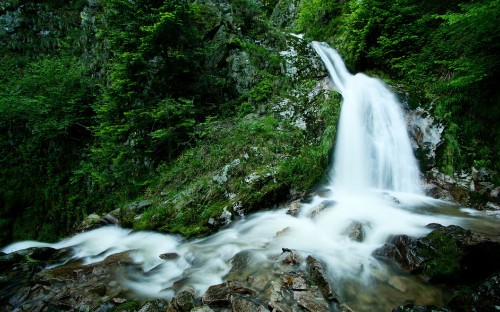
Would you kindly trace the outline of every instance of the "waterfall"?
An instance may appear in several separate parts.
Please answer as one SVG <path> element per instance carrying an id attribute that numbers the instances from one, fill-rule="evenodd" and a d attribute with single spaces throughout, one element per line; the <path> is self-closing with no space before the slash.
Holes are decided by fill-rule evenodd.
<path id="1" fill-rule="evenodd" d="M 333 191 L 316 195 L 306 203 L 301 201 L 298 214 L 294 216 L 285 208 L 256 213 L 234 222 L 229 226 L 208 237 L 189 241 L 185 241 L 175 236 L 157 233 L 126 230 L 115 226 L 105 227 L 82 233 L 53 244 L 34 242 L 18 242 L 0 250 L 7 253 L 30 247 L 49 246 L 55 248 L 72 248 L 74 258 L 87 264 L 101 261 L 111 254 L 126 252 L 143 269 L 133 271 L 121 281 L 129 288 L 139 294 L 150 297 L 171 298 L 182 289 L 192 288 L 200 296 L 211 286 L 220 283 L 226 279 L 231 270 L 231 260 L 240 253 L 247 252 L 252 255 L 251 269 L 269 278 L 263 285 L 272 285 L 271 280 L 277 273 L 272 269 L 284 247 L 292 248 L 305 257 L 311 255 L 323 261 L 329 278 L 342 287 L 339 291 L 344 300 L 365 311 L 384 311 L 408 298 L 428 295 L 418 280 L 405 275 L 398 277 L 404 280 L 407 293 L 401 293 L 390 287 L 391 277 L 385 266 L 372 256 L 372 252 L 384 244 L 390 236 L 401 234 L 420 236 L 430 231 L 425 226 L 430 223 L 459 224 L 458 218 L 439 214 L 437 206 L 422 195 L 417 165 L 413 156 L 401 109 L 397 99 L 381 81 L 362 74 L 351 75 L 337 52 L 323 43 L 314 42 L 313 46 L 322 58 L 336 87 L 343 97 L 343 105 L 337 132 L 337 139 L 330 185 L 325 186 Z M 179 256 L 167 261 L 161 258 L 160 254 L 172 254 Z"/>
<path id="2" fill-rule="evenodd" d="M 370 188 L 399 192 L 422 194 L 418 166 L 413 154 L 402 111 L 401 106 L 396 97 L 380 80 L 361 74 L 352 75 L 348 71 L 339 54 L 325 43 L 313 42 L 313 46 L 321 57 L 336 87 L 343 97 L 343 102 L 338 126 L 331 185 L 336 189 L 351 192 L 363 192 Z"/>

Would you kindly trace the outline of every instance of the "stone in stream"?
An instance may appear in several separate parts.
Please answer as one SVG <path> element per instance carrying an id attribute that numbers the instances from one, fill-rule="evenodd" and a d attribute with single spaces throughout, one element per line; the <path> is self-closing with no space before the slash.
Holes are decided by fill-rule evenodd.
<path id="1" fill-rule="evenodd" d="M 344 234 L 348 236 L 351 240 L 359 242 L 362 242 L 365 238 L 366 234 L 365 236 L 364 226 L 361 222 L 353 221 L 347 228 L 344 232 Z"/>
<path id="2" fill-rule="evenodd" d="M 231 304 L 232 312 L 268 312 L 269 310 L 265 307 L 252 301 L 245 298 L 239 297 L 233 297 L 231 301 Z"/>
<path id="3" fill-rule="evenodd" d="M 175 260 L 179 258 L 180 256 L 179 254 L 175 253 L 171 252 L 173 253 L 165 253 L 160 255 L 159 257 L 164 260 Z"/>
<path id="4" fill-rule="evenodd" d="M 338 301 L 338 296 L 336 291 L 326 277 L 325 269 L 322 263 L 318 260 L 311 256 L 308 256 L 306 260 L 309 272 L 313 281 L 320 289 L 326 299 L 333 301 Z"/>
<path id="5" fill-rule="evenodd" d="M 188 312 L 192 310 L 195 306 L 196 304 L 195 294 L 194 290 L 190 289 L 183 291 L 178 294 L 172 299 L 171 304 L 173 309 L 177 312 Z"/>
<path id="6" fill-rule="evenodd" d="M 426 227 L 432 230 L 428 235 L 417 239 L 404 235 L 398 235 L 382 247 L 374 251 L 373 256 L 385 259 L 396 260 L 404 269 L 436 282 L 442 282 L 453 285 L 474 284 L 500 270 L 500 242 L 492 239 L 482 234 L 451 225 L 446 227 L 438 224 L 431 224 Z"/>

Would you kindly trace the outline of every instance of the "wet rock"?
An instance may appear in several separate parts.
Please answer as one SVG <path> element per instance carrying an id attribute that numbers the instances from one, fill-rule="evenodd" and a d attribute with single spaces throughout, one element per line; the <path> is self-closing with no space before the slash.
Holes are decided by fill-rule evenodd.
<path id="1" fill-rule="evenodd" d="M 252 258 L 252 252 L 250 251 L 243 251 L 238 253 L 232 258 L 231 263 L 231 268 L 230 273 L 235 273 L 240 272 L 247 268 L 251 263 Z"/>
<path id="2" fill-rule="evenodd" d="M 231 295 L 230 290 L 226 282 L 221 284 L 215 285 L 210 286 L 204 295 L 202 299 L 204 303 L 210 306 L 228 306 L 230 303 L 230 299 Z"/>
<path id="3" fill-rule="evenodd" d="M 180 256 L 179 254 L 175 253 L 164 253 L 159 256 L 161 259 L 169 261 L 170 260 L 175 260 L 179 258 Z"/>
<path id="4" fill-rule="evenodd" d="M 205 306 L 201 306 L 203 307 L 196 307 L 189 312 L 213 312 L 215 311 L 210 308 L 211 307 Z"/>
<path id="5" fill-rule="evenodd" d="M 171 302 L 174 309 L 179 312 L 188 312 L 195 307 L 195 295 L 194 290 L 190 289 L 190 290 L 183 291 L 178 294 L 173 298 Z"/>
<path id="6" fill-rule="evenodd" d="M 319 292 L 319 294 L 312 292 L 306 291 L 308 292 L 294 292 L 294 298 L 297 302 L 299 306 L 311 312 L 326 312 L 330 311 L 328 303 L 325 300 Z"/>
<path id="7" fill-rule="evenodd" d="M 410 237 L 406 235 L 397 235 L 388 243 L 381 247 L 377 249 L 373 252 L 373 256 L 384 259 L 390 259 L 395 260 L 400 263 L 403 268 L 411 272 L 417 272 L 421 267 L 425 259 L 419 254 L 417 244 L 417 239 Z"/>
<path id="8" fill-rule="evenodd" d="M 447 227 L 437 224 L 431 224 L 427 226 L 434 231 L 424 237 L 416 239 L 403 235 L 395 236 L 389 243 L 374 251 L 373 255 L 380 258 L 391 259 L 396 261 L 405 269 L 413 273 L 419 274 L 426 278 L 436 282 L 444 282 L 452 284 L 471 284 L 481 280 L 500 269 L 500 243 L 478 233 L 452 225 Z"/>
<path id="9" fill-rule="evenodd" d="M 354 310 L 350 308 L 347 304 L 343 303 L 339 305 L 337 306 L 339 307 L 337 307 L 340 312 L 354 312 Z"/>
<path id="10" fill-rule="evenodd" d="M 402 305 L 398 307 L 393 309 L 392 312 L 447 312 L 450 311 L 444 308 L 439 308 L 435 306 L 420 305 L 410 304 L 405 304 L 407 305 Z"/>
<path id="11" fill-rule="evenodd" d="M 398 276 L 392 276 L 388 281 L 389 285 L 390 285 L 402 293 L 405 293 L 407 290 L 407 280 L 402 277 Z"/>
<path id="12" fill-rule="evenodd" d="M 333 301 L 338 301 L 338 296 L 336 291 L 327 278 L 323 264 L 318 260 L 311 256 L 308 256 L 306 260 L 309 272 L 313 281 L 319 288 L 323 294 L 326 299 Z"/>
<path id="13" fill-rule="evenodd" d="M 299 210 L 301 206 L 301 203 L 298 201 L 296 201 L 291 203 L 287 211 L 287 214 L 294 216 L 297 216 Z"/>
<path id="14" fill-rule="evenodd" d="M 500 273 L 497 273 L 474 287 L 462 289 L 462 290 L 455 294 L 448 304 L 449 307 L 454 311 L 462 312 L 469 311 L 498 311 L 500 304 Z"/>
<path id="15" fill-rule="evenodd" d="M 354 241 L 361 242 L 364 240 L 365 236 L 365 232 L 363 228 L 363 224 L 359 222 L 355 221 L 353 221 L 344 232 L 350 239 Z"/>
<path id="16" fill-rule="evenodd" d="M 302 276 L 292 277 L 292 284 L 291 286 L 292 290 L 296 291 L 307 290 L 307 287 L 305 279 Z"/>
<path id="17" fill-rule="evenodd" d="M 336 204 L 336 201 L 332 200 L 323 200 L 318 206 L 311 211 L 310 216 L 313 218 L 317 216 L 326 209 L 332 207 Z"/>
<path id="18" fill-rule="evenodd" d="M 245 298 L 236 297 L 232 297 L 231 304 L 232 312 L 264 312 L 269 311 L 268 309 L 263 306 Z"/>
<path id="19" fill-rule="evenodd" d="M 290 265 L 297 265 L 301 264 L 303 260 L 299 253 L 297 251 L 287 248 L 282 248 L 283 253 L 280 257 L 282 263 Z"/>

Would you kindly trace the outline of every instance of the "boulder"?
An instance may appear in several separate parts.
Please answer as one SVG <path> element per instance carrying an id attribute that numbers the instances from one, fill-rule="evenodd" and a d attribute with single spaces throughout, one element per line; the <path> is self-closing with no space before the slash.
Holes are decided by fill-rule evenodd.
<path id="1" fill-rule="evenodd" d="M 323 294 L 326 299 L 332 301 L 338 301 L 338 297 L 337 293 L 335 289 L 326 276 L 326 273 L 323 264 L 318 260 L 311 256 L 308 256 L 306 259 L 308 270 L 312 280 L 319 288 Z"/>
<path id="2" fill-rule="evenodd" d="M 231 301 L 231 307 L 233 312 L 268 312 L 269 310 L 265 307 L 248 299 L 240 297 L 233 297 Z"/>
<path id="3" fill-rule="evenodd" d="M 498 272 L 487 279 L 472 287 L 463 289 L 457 292 L 447 305 L 454 311 L 462 312 L 469 311 L 497 311 L 500 304 L 500 273 Z"/>
<path id="4" fill-rule="evenodd" d="M 413 273 L 418 274 L 425 278 L 435 282 L 444 282 L 450 284 L 473 284 L 500 270 L 500 243 L 482 234 L 451 225 L 446 227 L 438 224 L 427 225 L 432 231 L 424 237 L 416 239 L 403 235 L 396 236 L 388 243 L 374 251 L 373 255 L 378 258 L 395 260 L 405 269 Z"/>
<path id="5" fill-rule="evenodd" d="M 196 304 L 195 299 L 195 295 L 194 290 L 190 289 L 181 292 L 174 297 L 171 302 L 171 305 L 174 311 L 179 312 L 188 312 L 192 310 L 195 306 Z"/>

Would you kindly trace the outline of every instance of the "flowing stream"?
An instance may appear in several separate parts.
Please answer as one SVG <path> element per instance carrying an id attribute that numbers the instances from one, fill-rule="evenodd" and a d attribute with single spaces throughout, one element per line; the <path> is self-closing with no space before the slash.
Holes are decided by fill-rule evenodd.
<path id="1" fill-rule="evenodd" d="M 314 197 L 309 203 L 302 205 L 297 216 L 287 214 L 285 209 L 257 213 L 235 222 L 230 226 L 209 237 L 190 241 L 183 241 L 179 237 L 150 232 L 135 232 L 117 227 L 106 227 L 83 233 L 54 244 L 34 242 L 19 242 L 6 247 L 2 251 L 9 252 L 33 246 L 73 247 L 75 257 L 90 263 L 99 261 L 111 254 L 129 250 L 134 260 L 142 265 L 143 273 L 139 272 L 125 281 L 137 293 L 155 297 L 169 298 L 185 287 L 193 287 L 200 296 L 209 286 L 223 282 L 231 268 L 231 259 L 240 252 L 251 252 L 254 265 L 265 270 L 267 262 L 281 253 L 283 247 L 291 248 L 306 256 L 312 255 L 327 264 L 327 273 L 340 292 L 340 296 L 356 311 L 386 311 L 408 299 L 420 304 L 444 304 L 445 299 L 441 290 L 421 283 L 411 276 L 389 267 L 372 257 L 373 250 L 383 245 L 391 235 L 404 234 L 415 236 L 424 235 L 429 231 L 425 226 L 430 223 L 463 225 L 468 215 L 458 212 L 458 208 L 424 196 L 420 184 L 417 163 L 413 156 L 401 108 L 396 98 L 381 81 L 362 74 L 350 75 L 337 52 L 322 43 L 313 42 L 314 47 L 323 60 L 336 87 L 343 97 L 343 105 L 337 133 L 334 161 L 330 175 L 331 181 L 323 195 Z M 361 229 L 363 239 L 359 241 L 348 237 L 353 225 Z M 174 252 L 180 256 L 170 261 L 161 260 L 158 255 Z M 449 215 L 450 210 L 457 216 Z"/>

